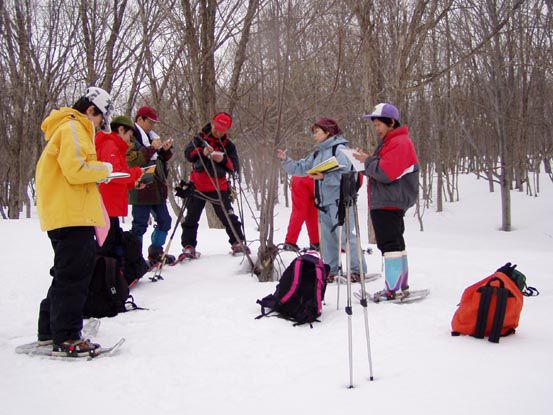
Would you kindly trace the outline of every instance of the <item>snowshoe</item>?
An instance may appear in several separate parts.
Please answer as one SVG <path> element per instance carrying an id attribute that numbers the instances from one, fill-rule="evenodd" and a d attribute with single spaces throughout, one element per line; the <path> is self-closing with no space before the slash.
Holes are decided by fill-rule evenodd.
<path id="1" fill-rule="evenodd" d="M 365 283 L 368 283 L 376 280 L 382 277 L 382 273 L 368 273 L 366 274 L 365 275 Z M 361 278 L 359 273 L 352 273 L 351 275 L 351 279 L 352 283 L 357 283 L 361 281 Z M 341 284 L 346 284 L 347 282 L 347 276 L 344 275 L 340 276 L 336 275 L 333 280 L 339 278 Z"/>
<path id="2" fill-rule="evenodd" d="M 178 256 L 177 263 L 180 263 L 186 260 L 198 259 L 200 257 L 200 253 L 196 251 L 194 247 L 190 246 L 186 246 L 185 248 L 184 246 L 182 253 Z"/>
<path id="3" fill-rule="evenodd" d="M 379 294 L 387 290 L 383 290 L 377 293 L 372 296 L 368 296 L 368 299 L 374 302 L 389 302 L 399 304 L 405 304 L 418 301 L 423 299 L 429 295 L 429 289 L 411 290 L 407 287 L 406 289 L 394 293 L 393 298 L 388 298 L 386 294 L 380 295 Z M 355 298 L 361 299 L 360 293 L 355 293 Z M 374 300 L 378 294 L 379 295 L 378 300 Z"/>
<path id="4" fill-rule="evenodd" d="M 284 251 L 297 252 L 301 251 L 298 245 L 293 243 L 286 243 L 286 242 L 281 245 L 281 249 Z"/>
<path id="5" fill-rule="evenodd" d="M 320 250 L 320 244 L 318 243 L 314 243 L 316 244 L 310 244 L 309 248 L 308 249 L 310 250 L 319 252 Z"/>
<path id="6" fill-rule="evenodd" d="M 53 344 L 51 356 L 66 357 L 76 358 L 85 357 L 94 357 L 101 352 L 101 348 L 99 344 L 93 343 L 89 340 L 78 339 L 80 340 L 68 340 L 60 344 Z"/>

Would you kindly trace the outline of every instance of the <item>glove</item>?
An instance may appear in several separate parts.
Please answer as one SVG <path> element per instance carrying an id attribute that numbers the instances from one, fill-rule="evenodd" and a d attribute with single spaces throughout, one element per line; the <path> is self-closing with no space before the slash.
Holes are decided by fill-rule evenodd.
<path id="1" fill-rule="evenodd" d="M 508 276 L 508 277 L 513 278 L 513 272 L 515 269 L 517 265 L 511 265 L 510 261 L 495 271 L 497 272 L 501 272 Z"/>
<path id="2" fill-rule="evenodd" d="M 113 167 L 111 163 L 106 162 L 102 162 L 107 169 L 108 171 L 108 176 L 113 172 Z M 107 177 L 103 179 L 98 181 L 97 183 L 109 183 L 111 179 L 109 177 Z"/>
<path id="3" fill-rule="evenodd" d="M 179 186 L 175 187 L 175 194 L 176 196 L 184 199 L 189 197 L 191 194 L 193 190 L 193 183 L 189 182 L 185 182 L 184 180 L 180 180 Z"/>
<path id="4" fill-rule="evenodd" d="M 108 171 L 108 175 L 110 175 L 113 171 L 113 165 L 111 163 L 107 162 L 103 162 L 104 166 L 106 167 Z"/>

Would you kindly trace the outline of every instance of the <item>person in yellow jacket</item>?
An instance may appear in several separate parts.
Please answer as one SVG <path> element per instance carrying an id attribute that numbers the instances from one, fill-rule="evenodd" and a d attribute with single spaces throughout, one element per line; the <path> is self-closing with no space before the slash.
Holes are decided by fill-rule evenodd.
<path id="1" fill-rule="evenodd" d="M 38 324 L 38 340 L 41 345 L 53 345 L 52 355 L 77 357 L 94 355 L 100 350 L 98 345 L 80 337 L 82 326 L 82 311 L 87 297 L 90 280 L 92 276 L 96 247 L 94 226 L 105 226 L 98 182 L 106 181 L 112 170 L 111 164 L 97 161 L 94 141 L 95 129 L 109 130 L 110 117 L 113 107 L 110 95 L 102 89 L 90 86 L 84 95 L 71 108 L 65 107 L 52 111 L 43 122 L 41 128 L 45 135 L 46 145 L 37 163 L 36 174 L 37 207 L 42 231 L 47 231 L 54 251 L 54 265 L 50 270 L 53 280 L 46 297 L 40 304 Z"/>

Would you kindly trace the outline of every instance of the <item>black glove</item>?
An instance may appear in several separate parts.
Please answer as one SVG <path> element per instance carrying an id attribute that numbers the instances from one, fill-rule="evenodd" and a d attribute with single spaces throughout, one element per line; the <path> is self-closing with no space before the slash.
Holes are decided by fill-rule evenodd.
<path id="1" fill-rule="evenodd" d="M 511 265 L 510 261 L 495 271 L 497 272 L 501 272 L 508 276 L 508 277 L 513 278 L 513 272 L 515 269 L 517 265 Z"/>
<path id="2" fill-rule="evenodd" d="M 175 192 L 176 196 L 184 199 L 189 197 L 190 196 L 192 192 L 194 187 L 192 182 L 186 182 L 182 179 L 179 184 L 179 186 L 175 187 L 176 194 Z"/>

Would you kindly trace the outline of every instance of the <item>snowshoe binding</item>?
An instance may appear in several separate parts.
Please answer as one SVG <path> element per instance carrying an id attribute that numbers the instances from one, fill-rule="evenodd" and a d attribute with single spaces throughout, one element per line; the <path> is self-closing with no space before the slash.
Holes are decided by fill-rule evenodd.
<path id="1" fill-rule="evenodd" d="M 289 243 L 285 242 L 286 243 L 281 244 L 281 249 L 284 251 L 295 252 L 299 252 L 300 250 L 299 246 L 298 245 L 293 243 Z"/>
<path id="2" fill-rule="evenodd" d="M 241 253 L 245 253 L 250 254 L 251 252 L 249 248 L 245 243 L 246 242 L 240 243 L 242 242 L 236 242 L 232 244 L 231 249 L 231 253 L 232 255 L 236 255 Z"/>
<path id="3" fill-rule="evenodd" d="M 184 261 L 189 260 L 197 259 L 201 256 L 199 252 L 195 250 L 195 248 L 189 245 L 185 247 L 184 247 L 181 254 L 179 255 L 177 260 L 176 263 L 180 263 Z"/>
<path id="4" fill-rule="evenodd" d="M 148 257 L 149 269 L 152 270 L 158 267 L 161 262 L 164 253 L 162 247 L 154 246 L 150 246 L 148 249 Z M 164 264 L 167 265 L 172 265 L 176 262 L 176 258 L 172 255 L 167 254 L 165 255 Z"/>
<path id="5" fill-rule="evenodd" d="M 371 298 L 373 302 L 377 303 L 383 301 L 388 301 L 395 300 L 396 298 L 396 292 L 385 289 L 384 289 L 373 294 Z"/>
<path id="6" fill-rule="evenodd" d="M 85 357 L 94 357 L 99 354 L 100 354 L 102 350 L 99 344 L 93 343 L 89 340 L 77 339 L 79 340 L 68 340 L 60 344 L 53 344 L 51 356 L 66 357 L 76 358 Z"/>

